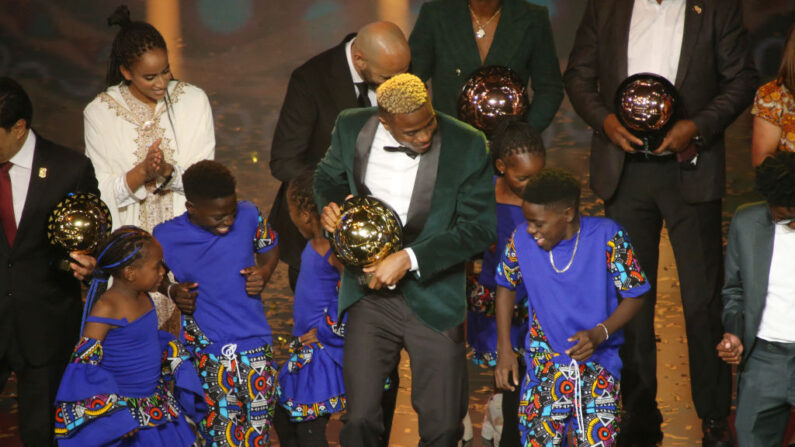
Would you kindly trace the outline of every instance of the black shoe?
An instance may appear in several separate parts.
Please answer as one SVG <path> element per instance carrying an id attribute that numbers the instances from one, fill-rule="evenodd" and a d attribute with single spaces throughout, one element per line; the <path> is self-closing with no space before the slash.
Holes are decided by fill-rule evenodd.
<path id="1" fill-rule="evenodd" d="M 735 445 L 730 427 L 726 418 L 705 418 L 702 423 L 702 430 L 703 432 L 702 447 L 732 447 Z"/>

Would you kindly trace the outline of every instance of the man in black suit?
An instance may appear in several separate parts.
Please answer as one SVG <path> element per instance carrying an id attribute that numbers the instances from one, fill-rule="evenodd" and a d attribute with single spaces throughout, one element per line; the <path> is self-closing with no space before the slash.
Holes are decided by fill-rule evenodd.
<path id="1" fill-rule="evenodd" d="M 680 281 L 689 351 L 692 397 L 703 424 L 704 446 L 732 445 L 726 421 L 730 402 L 730 371 L 712 351 L 722 336 L 720 291 L 722 279 L 721 200 L 725 187 L 724 130 L 750 103 L 758 83 L 757 74 L 747 61 L 748 43 L 742 22 L 741 0 L 589 0 L 572 49 L 563 81 L 576 112 L 593 128 L 590 163 L 591 187 L 605 202 L 606 214 L 626 227 L 655 291 L 661 226 L 665 222 L 675 255 Z M 654 445 L 662 439 L 661 416 L 656 404 L 656 349 L 654 329 L 654 292 L 640 313 L 625 327 L 626 343 L 622 350 L 622 388 L 625 413 L 622 436 L 624 445 Z M 649 71 L 666 77 L 679 91 L 685 117 L 675 123 L 653 155 L 637 153 L 633 146 L 642 143 L 617 121 L 613 100 L 617 87 L 629 75 Z"/>
<path id="2" fill-rule="evenodd" d="M 93 272 L 94 260 L 88 256 L 72 254 L 82 265 L 72 263 L 73 273 L 60 271 L 56 267 L 60 255 L 49 243 L 47 237 L 48 218 L 52 210 L 69 192 L 99 193 L 92 163 L 84 155 L 54 144 L 35 134 L 30 128 L 32 113 L 31 102 L 21 86 L 9 78 L 0 78 L 0 225 L 3 231 L 0 235 L 0 332 L 0 390 L 4 385 L 11 371 L 15 372 L 18 381 L 20 434 L 25 446 L 52 446 L 54 422 L 54 401 L 61 376 L 77 339 L 82 306 L 79 280 Z"/>
<path id="3" fill-rule="evenodd" d="M 331 140 L 331 132 L 338 114 L 346 108 L 375 106 L 375 88 L 388 78 L 408 70 L 410 62 L 410 49 L 401 29 L 389 22 L 375 22 L 365 26 L 356 34 L 347 35 L 342 43 L 312 58 L 292 73 L 272 142 L 270 166 L 272 175 L 283 182 L 276 196 L 269 220 L 279 234 L 281 259 L 290 267 L 290 286 L 294 288 L 300 264 L 300 256 L 306 242 L 292 223 L 289 217 L 286 198 L 287 183 L 308 168 L 314 168 L 327 151 Z"/>
<path id="4" fill-rule="evenodd" d="M 364 26 L 358 33 L 346 36 L 342 43 L 312 58 L 292 72 L 272 143 L 270 166 L 272 175 L 283 182 L 274 201 L 269 220 L 279 235 L 280 253 L 281 260 L 288 264 L 290 285 L 294 290 L 300 266 L 300 258 L 306 242 L 290 219 L 286 195 L 288 182 L 308 168 L 314 168 L 326 153 L 331 141 L 331 133 L 338 115 L 343 109 L 375 106 L 375 90 L 381 83 L 395 75 L 409 70 L 410 50 L 404 34 L 395 24 L 388 22 L 376 22 Z M 383 444 L 387 445 L 399 384 L 397 367 L 390 376 L 391 388 L 384 393 L 382 404 L 386 434 Z M 285 415 L 277 409 L 274 423 L 282 445 L 290 445 L 289 425 L 284 423 Z"/>

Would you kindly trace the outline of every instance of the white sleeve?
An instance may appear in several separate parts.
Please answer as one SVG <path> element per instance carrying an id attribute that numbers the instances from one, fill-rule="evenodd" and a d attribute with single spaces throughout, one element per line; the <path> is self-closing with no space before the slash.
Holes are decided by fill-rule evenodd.
<path id="1" fill-rule="evenodd" d="M 214 159 L 215 145 L 214 124 L 210 102 L 204 91 L 195 86 L 190 88 L 190 94 L 196 96 L 195 100 L 190 101 L 189 109 L 179 109 L 187 111 L 177 117 L 179 129 L 183 131 L 178 135 L 179 155 L 174 166 L 174 172 L 167 188 L 174 191 L 183 192 L 182 175 L 187 168 L 198 161 Z"/>
<path id="2" fill-rule="evenodd" d="M 86 156 L 92 161 L 102 198 L 111 208 L 120 209 L 145 199 L 147 194 L 145 187 L 140 187 L 135 191 L 131 191 L 126 182 L 127 171 L 116 172 L 111 158 L 114 153 L 118 156 L 118 150 L 115 146 L 113 137 L 108 134 L 108 130 L 113 128 L 109 125 L 101 126 L 99 122 L 100 119 L 90 105 L 84 112 L 84 135 L 86 147 Z"/>

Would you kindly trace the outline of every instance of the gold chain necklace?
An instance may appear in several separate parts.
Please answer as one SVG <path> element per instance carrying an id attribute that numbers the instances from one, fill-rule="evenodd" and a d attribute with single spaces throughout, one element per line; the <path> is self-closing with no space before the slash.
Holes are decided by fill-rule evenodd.
<path id="1" fill-rule="evenodd" d="M 580 222 L 580 226 L 578 228 L 575 243 L 574 249 L 570 259 L 567 265 L 562 269 L 558 269 L 555 265 L 552 252 L 552 249 L 550 249 L 549 254 L 549 260 L 551 265 L 553 269 L 556 273 L 563 273 L 567 271 L 571 266 L 575 257 L 577 252 L 581 228 L 582 224 Z"/>
<path id="2" fill-rule="evenodd" d="M 484 29 L 491 21 L 501 13 L 501 7 L 483 24 L 481 24 L 477 16 L 471 6 L 471 3 L 468 3 L 468 7 L 478 29 L 475 33 L 476 38 L 480 39 L 484 37 L 486 33 Z"/>

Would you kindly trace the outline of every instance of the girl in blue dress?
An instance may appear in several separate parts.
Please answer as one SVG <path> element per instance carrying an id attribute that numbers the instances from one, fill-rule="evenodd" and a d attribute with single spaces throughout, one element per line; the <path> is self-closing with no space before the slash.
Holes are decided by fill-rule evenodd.
<path id="1" fill-rule="evenodd" d="M 279 374 L 279 402 L 290 418 L 289 437 L 295 440 L 297 446 L 328 446 L 325 432 L 330 415 L 342 411 L 345 407 L 345 393 L 342 367 L 343 363 L 344 323 L 337 321 L 338 285 L 343 267 L 334 255 L 328 240 L 324 238 L 312 190 L 313 172 L 305 172 L 289 184 L 287 192 L 289 215 L 301 233 L 308 241 L 302 254 L 301 265 L 294 296 L 294 325 L 290 359 L 282 368 Z"/>
<path id="2" fill-rule="evenodd" d="M 490 144 L 498 174 L 495 180 L 495 192 L 497 219 L 497 242 L 483 253 L 480 272 L 469 276 L 467 290 L 468 300 L 467 339 L 473 354 L 472 360 L 478 365 L 494 367 L 496 363 L 497 334 L 495 316 L 495 293 L 496 287 L 495 274 L 500 253 L 494 249 L 504 246 L 516 226 L 525 221 L 523 214 L 521 193 L 529 178 L 541 170 L 545 163 L 545 149 L 539 133 L 527 123 L 514 120 L 506 120 L 499 125 Z M 527 310 L 522 305 L 524 297 L 517 296 L 512 335 L 514 349 L 521 349 L 527 322 Z M 519 401 L 503 393 L 503 406 L 514 410 L 502 411 L 505 426 L 517 427 L 516 410 Z M 501 434 L 497 425 L 490 434 L 488 428 L 483 429 L 484 438 L 498 442 Z M 514 428 L 515 434 L 518 442 L 518 428 Z M 489 428 L 488 419 L 483 425 Z M 499 407 L 499 397 L 494 404 Z"/>
<path id="3" fill-rule="evenodd" d="M 198 376 L 191 362 L 181 362 L 183 348 L 165 333 L 158 333 L 154 304 L 147 293 L 158 289 L 164 274 L 161 246 L 148 232 L 130 226 L 117 229 L 98 253 L 97 265 L 85 305 L 81 328 L 81 337 L 63 377 L 57 394 L 55 434 L 60 446 L 192 446 L 197 439 L 184 414 L 196 420 L 206 409 Z M 109 276 L 114 278 L 112 287 L 104 292 Z"/>

